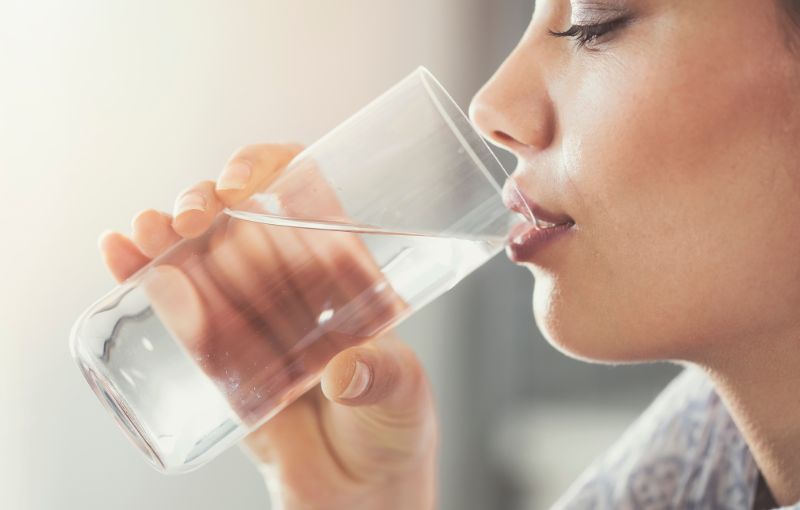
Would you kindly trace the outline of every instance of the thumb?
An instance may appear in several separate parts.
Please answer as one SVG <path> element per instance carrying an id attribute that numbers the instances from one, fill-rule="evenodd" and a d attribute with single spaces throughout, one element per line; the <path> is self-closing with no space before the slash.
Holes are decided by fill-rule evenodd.
<path id="1" fill-rule="evenodd" d="M 322 392 L 335 405 L 327 406 L 326 419 L 332 444 L 341 458 L 355 471 L 363 474 L 378 475 L 401 469 L 418 467 L 423 460 L 433 458 L 436 446 L 436 419 L 430 386 L 422 366 L 412 349 L 393 334 L 389 334 L 360 346 L 350 348 L 336 355 L 325 368 L 321 382 Z"/>

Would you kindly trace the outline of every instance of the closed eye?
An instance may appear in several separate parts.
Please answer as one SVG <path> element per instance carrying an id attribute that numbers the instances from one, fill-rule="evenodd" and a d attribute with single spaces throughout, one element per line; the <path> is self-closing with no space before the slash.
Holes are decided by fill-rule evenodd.
<path id="1" fill-rule="evenodd" d="M 595 24 L 581 25 L 575 24 L 571 26 L 566 30 L 561 32 L 550 30 L 549 34 L 555 37 L 568 37 L 572 38 L 577 42 L 579 47 L 583 47 L 596 41 L 600 38 L 624 26 L 629 22 L 629 18 L 624 17 L 609 21 Z"/>

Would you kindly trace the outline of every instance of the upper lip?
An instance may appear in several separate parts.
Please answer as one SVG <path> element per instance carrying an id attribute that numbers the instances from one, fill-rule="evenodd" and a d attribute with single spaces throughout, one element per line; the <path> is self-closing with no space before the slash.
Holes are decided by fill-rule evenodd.
<path id="1" fill-rule="evenodd" d="M 514 182 L 512 178 L 509 178 L 503 188 L 503 203 L 509 209 L 521 214 L 529 221 L 536 224 L 540 228 L 547 228 L 567 224 L 574 224 L 572 218 L 565 214 L 560 214 L 548 211 L 528 197 L 522 189 Z"/>

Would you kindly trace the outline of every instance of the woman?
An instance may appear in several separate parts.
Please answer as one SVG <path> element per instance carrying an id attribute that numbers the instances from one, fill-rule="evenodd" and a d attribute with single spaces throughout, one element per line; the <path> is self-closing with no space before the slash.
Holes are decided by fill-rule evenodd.
<path id="1" fill-rule="evenodd" d="M 512 177 L 552 235 L 545 243 L 520 240 L 509 247 L 509 256 L 532 271 L 536 281 L 533 304 L 537 324 L 554 346 L 571 356 L 608 363 L 671 360 L 688 366 L 613 448 L 583 475 L 558 504 L 557 508 L 771 508 L 800 502 L 800 408 L 796 391 L 800 353 L 800 22 L 800 0 L 540 0 L 527 32 L 502 66 L 473 100 L 470 116 L 492 142 L 513 152 L 520 162 Z M 320 388 L 307 394 L 248 438 L 248 445 L 261 466 L 275 500 L 290 508 L 432 508 L 435 503 L 436 424 L 428 381 L 411 350 L 389 334 L 369 344 L 344 350 L 326 366 Z M 278 172 L 298 150 L 293 146 L 248 146 L 234 155 L 216 183 L 202 182 L 179 196 L 173 216 L 149 209 L 136 217 L 132 239 L 114 232 L 100 239 L 105 261 L 116 278 L 123 279 L 178 239 L 203 233 L 224 204 L 234 203 Z"/>

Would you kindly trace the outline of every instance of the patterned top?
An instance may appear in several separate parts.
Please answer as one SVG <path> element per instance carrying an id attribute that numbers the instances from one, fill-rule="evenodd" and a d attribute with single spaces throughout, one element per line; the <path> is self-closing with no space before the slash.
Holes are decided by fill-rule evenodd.
<path id="1" fill-rule="evenodd" d="M 748 447 L 705 373 L 697 368 L 687 368 L 667 386 L 644 413 L 636 420 L 616 443 L 580 476 L 551 510 L 664 510 L 668 509 L 717 510 L 753 510 L 758 489 L 760 501 L 772 501 Z M 800 510 L 799 503 L 780 510 Z M 760 503 L 755 507 L 772 508 L 778 506 Z"/>

